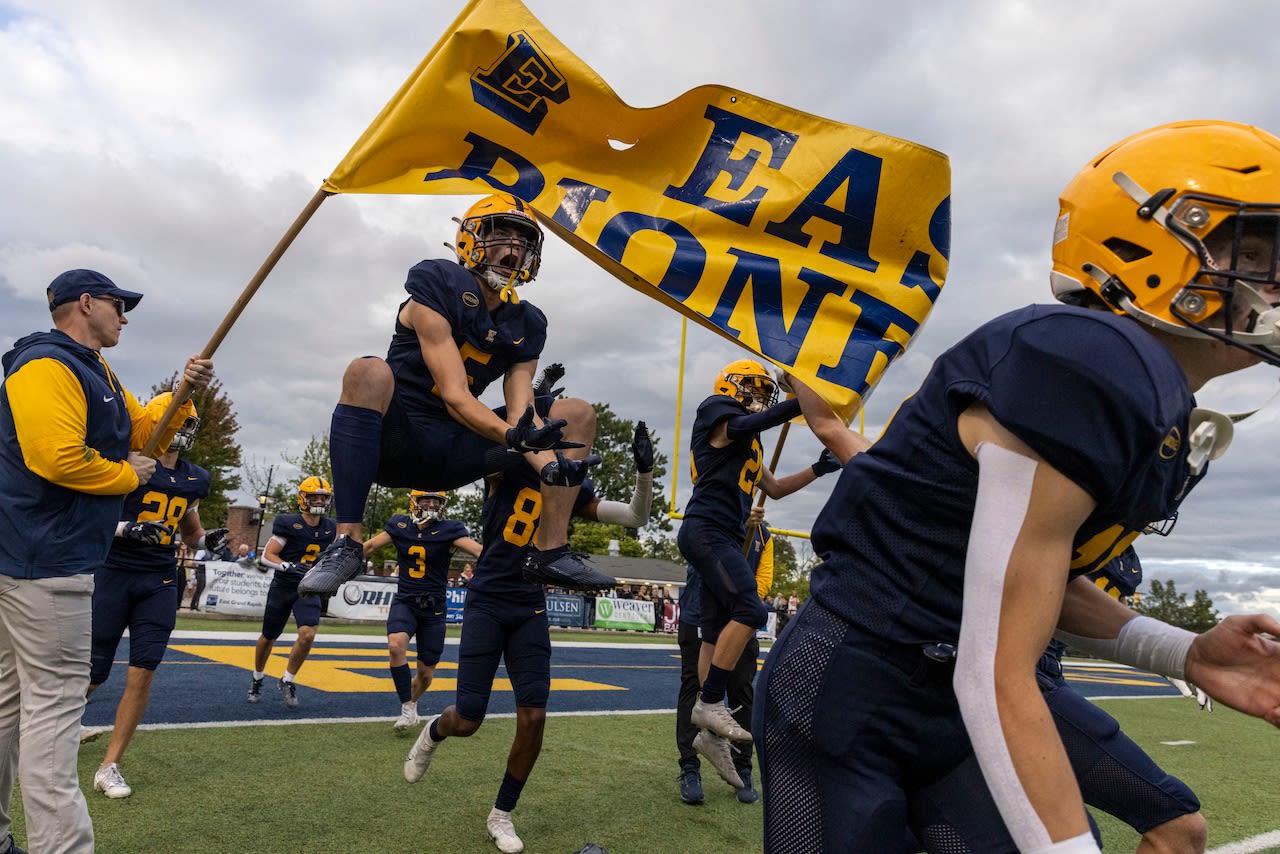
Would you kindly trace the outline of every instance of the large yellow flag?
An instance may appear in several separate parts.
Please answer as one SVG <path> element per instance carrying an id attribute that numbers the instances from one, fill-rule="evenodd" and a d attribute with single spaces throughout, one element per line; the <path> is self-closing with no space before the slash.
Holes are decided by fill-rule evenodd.
<path id="1" fill-rule="evenodd" d="M 325 182 L 327 192 L 472 194 L 503 191 L 527 201 L 547 227 L 628 285 L 797 374 L 848 417 L 925 320 L 944 283 L 949 249 L 949 164 L 945 155 L 911 142 L 809 115 L 731 88 L 703 85 L 660 107 L 640 109 L 625 105 L 601 78 L 546 30 L 518 0 L 472 0 Z"/>

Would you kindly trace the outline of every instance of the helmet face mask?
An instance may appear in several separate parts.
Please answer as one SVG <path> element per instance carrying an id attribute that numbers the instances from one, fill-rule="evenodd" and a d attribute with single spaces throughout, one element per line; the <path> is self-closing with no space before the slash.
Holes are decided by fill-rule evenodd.
<path id="1" fill-rule="evenodd" d="M 167 452 L 188 450 L 194 443 L 201 422 L 193 408 L 192 414 L 187 416 L 168 446 Z M 158 394 L 149 401 L 146 406 L 148 411 L 153 413 L 157 424 L 173 398 L 173 391 L 165 391 Z"/>
<path id="2" fill-rule="evenodd" d="M 1054 240 L 1051 282 L 1056 297 L 1070 303 L 1091 292 L 1094 303 L 1176 336 L 1215 339 L 1280 366 L 1280 295 L 1277 279 L 1280 244 L 1280 139 L 1256 128 L 1218 120 L 1169 124 L 1141 132 L 1113 146 L 1082 170 L 1063 192 Z"/>
<path id="3" fill-rule="evenodd" d="M 199 418 L 193 415 L 187 417 L 171 441 L 168 450 L 173 451 L 182 451 L 189 450 L 193 445 L 201 422 Z"/>
<path id="4" fill-rule="evenodd" d="M 461 264 L 476 273 L 492 289 L 502 291 L 533 281 L 538 274 L 543 237 L 541 229 L 525 203 L 507 194 L 498 194 L 483 199 L 471 207 L 461 219 L 454 219 L 459 224 L 453 248 Z"/>
<path id="5" fill-rule="evenodd" d="M 332 491 L 328 482 L 322 478 L 315 476 L 310 476 L 303 480 L 299 487 L 297 499 L 300 511 L 305 514 L 319 516 L 326 515 L 332 503 Z"/>
<path id="6" fill-rule="evenodd" d="M 447 506 L 447 494 L 442 491 L 429 491 L 413 490 L 410 494 L 409 508 L 411 520 L 419 526 L 439 521 L 444 518 L 445 510 Z"/>
<path id="7" fill-rule="evenodd" d="M 717 378 L 714 388 L 715 394 L 723 394 L 737 399 L 752 413 L 763 411 L 773 405 L 777 399 L 777 384 L 763 365 L 752 360 L 743 359 L 731 363 L 723 368 Z"/>

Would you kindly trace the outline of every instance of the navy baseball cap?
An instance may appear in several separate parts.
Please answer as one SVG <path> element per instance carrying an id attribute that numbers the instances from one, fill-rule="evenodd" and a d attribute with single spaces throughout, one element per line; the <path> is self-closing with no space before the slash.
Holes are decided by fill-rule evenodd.
<path id="1" fill-rule="evenodd" d="M 94 296 L 112 296 L 123 300 L 125 312 L 134 309 L 142 298 L 143 294 L 122 289 L 104 275 L 95 271 L 84 269 L 76 269 L 67 271 L 57 276 L 48 287 L 49 308 L 52 312 L 57 306 L 77 300 L 83 294 Z"/>

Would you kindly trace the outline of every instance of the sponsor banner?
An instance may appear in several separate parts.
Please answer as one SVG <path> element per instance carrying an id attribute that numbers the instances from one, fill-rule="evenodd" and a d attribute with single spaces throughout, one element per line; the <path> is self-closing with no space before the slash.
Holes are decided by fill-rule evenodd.
<path id="1" fill-rule="evenodd" d="M 260 571 L 253 568 L 246 568 L 235 562 L 205 561 L 206 585 L 203 595 L 204 599 L 202 607 L 209 612 L 232 615 L 261 616 L 265 609 L 267 593 L 273 573 Z"/>
<path id="2" fill-rule="evenodd" d="M 397 579 L 366 575 L 360 576 L 342 585 L 329 601 L 328 616 L 342 619 L 376 621 L 386 621 L 397 587 Z"/>
<path id="3" fill-rule="evenodd" d="M 678 600 L 670 599 L 665 599 L 663 605 L 662 632 L 669 634 L 674 634 L 678 632 L 679 614 L 679 605 Z"/>
<path id="4" fill-rule="evenodd" d="M 654 628 L 654 610 L 652 601 L 625 599 L 615 599 L 608 597 L 596 597 L 594 627 L 653 632 Z"/>
<path id="5" fill-rule="evenodd" d="M 546 598 L 546 612 L 549 624 L 556 626 L 573 627 L 584 627 L 585 602 L 583 596 L 547 593 Z"/>
<path id="6" fill-rule="evenodd" d="M 467 592 L 465 587 L 452 587 L 446 588 L 447 606 L 447 623 L 462 623 L 463 611 Z"/>

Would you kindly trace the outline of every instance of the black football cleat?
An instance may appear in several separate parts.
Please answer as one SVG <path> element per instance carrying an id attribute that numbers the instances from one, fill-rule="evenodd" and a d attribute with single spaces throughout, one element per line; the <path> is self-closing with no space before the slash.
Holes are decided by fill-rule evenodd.
<path id="1" fill-rule="evenodd" d="M 327 548 L 322 552 L 314 565 L 308 570 L 299 583 L 298 592 L 302 595 L 333 595 L 342 584 L 365 572 L 366 564 L 363 554 L 363 545 L 344 534 L 340 536 Z"/>
<path id="2" fill-rule="evenodd" d="M 573 552 L 567 545 L 544 552 L 530 548 L 523 570 L 523 577 L 528 582 L 541 585 L 549 585 L 567 589 L 586 591 L 602 590 L 616 586 L 617 580 L 592 568 L 585 562 L 586 556 Z"/>

